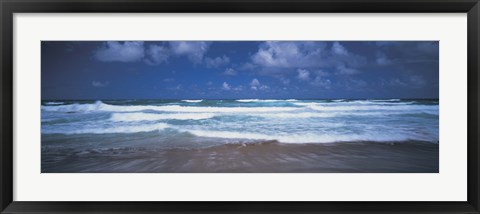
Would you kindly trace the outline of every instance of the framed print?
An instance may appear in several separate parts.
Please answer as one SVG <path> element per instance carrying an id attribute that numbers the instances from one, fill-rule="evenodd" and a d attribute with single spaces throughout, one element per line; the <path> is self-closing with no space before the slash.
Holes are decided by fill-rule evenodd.
<path id="1" fill-rule="evenodd" d="M 260 1 L 256 2 L 234 1 L 109 1 L 69 2 L 34 1 L 2 1 L 2 76 L 1 213 L 132 212 L 186 213 L 205 212 L 299 213 L 304 212 L 347 213 L 362 212 L 416 212 L 479 213 L 478 184 L 478 18 L 478 1 L 416 1 L 412 2 L 338 1 Z"/>

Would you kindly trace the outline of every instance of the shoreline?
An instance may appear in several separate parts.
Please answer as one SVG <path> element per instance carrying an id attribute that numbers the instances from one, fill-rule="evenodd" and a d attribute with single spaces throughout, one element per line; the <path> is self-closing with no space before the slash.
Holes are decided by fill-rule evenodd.
<path id="1" fill-rule="evenodd" d="M 356 142 L 322 143 L 308 143 L 302 144 L 280 143 L 273 141 L 263 141 L 256 143 L 235 143 L 196 148 L 157 148 L 145 146 L 114 146 L 97 149 L 87 149 L 69 152 L 50 150 L 42 144 L 42 173 L 438 173 L 439 165 L 439 143 L 416 141 L 394 142 L 372 142 L 368 141 Z"/>

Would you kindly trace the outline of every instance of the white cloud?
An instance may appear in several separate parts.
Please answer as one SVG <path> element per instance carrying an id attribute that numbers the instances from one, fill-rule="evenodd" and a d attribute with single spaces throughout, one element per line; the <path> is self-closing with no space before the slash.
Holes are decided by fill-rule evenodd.
<path id="1" fill-rule="evenodd" d="M 172 82 L 176 81 L 172 78 L 166 78 L 162 80 L 165 82 Z"/>
<path id="2" fill-rule="evenodd" d="M 250 86 L 260 86 L 261 85 L 258 79 L 255 78 L 251 81 Z"/>
<path id="3" fill-rule="evenodd" d="M 257 52 L 251 56 L 251 64 L 244 64 L 244 68 L 256 71 L 260 74 L 280 78 L 285 77 L 294 72 L 298 73 L 298 69 L 304 69 L 310 72 L 309 79 L 313 78 L 314 71 L 325 69 L 330 70 L 338 69 L 340 74 L 354 74 L 358 72 L 358 69 L 366 65 L 367 61 L 365 56 L 355 54 L 349 51 L 344 44 L 337 42 L 332 43 L 331 47 L 327 48 L 327 43 L 323 42 L 277 42 L 271 41 L 261 44 Z M 305 71 L 303 76 L 296 76 L 299 78 L 306 77 Z"/>
<path id="4" fill-rule="evenodd" d="M 226 56 L 225 55 L 221 57 L 212 58 L 208 58 L 210 57 L 205 58 L 205 62 L 207 67 L 213 68 L 217 68 L 228 64 L 230 61 L 230 59 Z"/>
<path id="5" fill-rule="evenodd" d="M 110 84 L 109 83 L 108 81 L 103 82 L 99 81 L 92 81 L 92 86 L 95 87 L 105 87 Z"/>
<path id="6" fill-rule="evenodd" d="M 334 42 L 332 46 L 332 50 L 335 54 L 340 55 L 349 55 L 349 54 L 345 47 L 338 42 Z"/>
<path id="7" fill-rule="evenodd" d="M 230 90 L 231 88 L 231 87 L 227 82 L 223 82 L 222 87 L 224 90 Z"/>
<path id="8" fill-rule="evenodd" d="M 178 42 L 170 42 L 169 45 L 171 50 L 174 54 L 179 55 L 188 56 L 189 60 L 195 63 L 201 63 L 203 59 L 204 54 L 208 51 L 210 44 L 210 42 L 189 42 L 182 41 Z"/>
<path id="9" fill-rule="evenodd" d="M 269 41 L 264 43 L 256 53 L 252 56 L 252 60 L 254 63 L 263 67 L 285 68 L 300 67 L 306 67 L 311 66 L 315 64 L 321 63 L 320 59 L 320 55 L 323 51 L 325 47 L 325 43 L 313 42 L 283 42 Z"/>
<path id="10" fill-rule="evenodd" d="M 237 75 L 237 71 L 231 68 L 227 68 L 222 74 L 226 75 L 233 76 Z"/>
<path id="11" fill-rule="evenodd" d="M 243 91 L 244 87 L 240 85 L 241 86 L 238 86 L 232 89 L 235 91 Z"/>
<path id="12" fill-rule="evenodd" d="M 259 80 L 255 78 L 253 79 L 252 80 L 249 85 L 250 85 L 250 89 L 255 90 L 265 90 L 270 88 L 266 85 L 261 84 Z"/>
<path id="13" fill-rule="evenodd" d="M 145 62 L 150 65 L 155 65 L 160 64 L 167 61 L 169 57 L 170 54 L 168 48 L 161 45 L 150 45 L 148 49 L 146 50 L 147 54 L 147 59 L 145 59 Z"/>
<path id="14" fill-rule="evenodd" d="M 392 63 L 393 62 L 389 59 L 387 57 L 384 53 L 380 52 L 379 52 L 375 55 L 377 55 L 376 62 L 379 65 L 388 65 Z"/>
<path id="15" fill-rule="evenodd" d="M 260 90 L 264 90 L 269 89 L 269 86 L 265 85 L 261 85 L 259 88 Z"/>
<path id="16" fill-rule="evenodd" d="M 358 70 L 353 68 L 349 68 L 344 65 L 339 65 L 337 68 L 337 72 L 335 73 L 342 75 L 350 75 L 359 73 L 359 71 Z"/>
<path id="17" fill-rule="evenodd" d="M 122 43 L 114 41 L 110 41 L 105 43 L 102 47 L 98 48 L 94 53 L 94 58 L 100 61 L 113 62 L 113 61 L 124 62 L 133 62 L 141 60 L 145 56 L 143 42 L 124 42 Z"/>
<path id="18" fill-rule="evenodd" d="M 289 85 L 290 83 L 290 79 L 283 77 L 279 77 L 279 80 L 285 85 Z"/>
<path id="19" fill-rule="evenodd" d="M 298 73 L 297 78 L 300 80 L 304 81 L 308 81 L 310 78 L 310 72 L 308 70 L 302 69 L 298 69 L 297 71 Z"/>
<path id="20" fill-rule="evenodd" d="M 322 77 L 327 76 L 331 75 L 330 74 L 322 70 L 317 70 L 312 72 L 314 73 L 318 76 Z"/>

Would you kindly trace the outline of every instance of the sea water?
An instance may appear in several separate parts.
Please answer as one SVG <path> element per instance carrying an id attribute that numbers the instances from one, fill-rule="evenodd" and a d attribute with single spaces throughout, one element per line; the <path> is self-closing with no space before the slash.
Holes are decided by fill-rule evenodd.
<path id="1" fill-rule="evenodd" d="M 149 133 L 174 138 L 182 137 L 188 139 L 205 137 L 214 138 L 227 142 L 238 141 L 246 142 L 258 140 L 275 140 L 285 143 L 329 143 L 347 141 L 377 141 L 382 142 L 416 140 L 434 143 L 438 142 L 439 108 L 437 100 L 401 100 L 397 99 L 381 100 L 271 100 L 246 99 L 244 100 L 126 100 L 104 101 L 66 101 L 60 102 L 48 101 L 42 102 L 42 134 L 59 134 L 68 135 L 83 134 L 98 135 L 114 133 L 123 134 Z"/>
<path id="2" fill-rule="evenodd" d="M 88 161 L 81 155 L 86 155 L 99 164 L 116 155 L 129 160 L 151 158 L 162 158 L 156 161 L 146 161 L 140 166 L 151 165 L 143 171 L 175 171 L 174 168 L 182 169 L 186 163 L 192 163 L 192 159 L 204 160 L 199 154 L 205 155 L 205 161 L 213 161 L 209 164 L 218 164 L 219 160 L 211 159 L 215 155 L 222 155 L 239 150 L 240 146 L 260 144 L 272 142 L 282 145 L 293 145 L 282 149 L 289 148 L 294 149 L 278 157 L 284 158 L 302 148 L 305 155 L 312 155 L 312 149 L 323 153 L 317 157 L 325 158 L 325 147 L 308 147 L 304 145 L 354 145 L 356 150 L 375 151 L 380 147 L 384 152 L 394 148 L 380 146 L 395 143 L 422 142 L 422 147 L 410 146 L 410 154 L 417 149 L 418 152 L 431 151 L 428 155 L 417 153 L 424 158 L 432 156 L 431 161 L 438 164 L 426 171 L 438 170 L 439 116 L 439 100 L 410 100 L 396 99 L 356 100 L 341 99 L 307 100 L 287 99 L 283 100 L 265 99 L 241 99 L 237 100 L 70 100 L 66 101 L 50 100 L 41 101 L 42 171 L 63 171 L 67 169 L 75 171 L 71 164 L 78 167 L 78 171 L 88 171 L 93 168 L 92 163 L 82 165 L 82 161 Z M 263 150 L 259 147 L 248 148 L 249 160 L 253 160 L 251 155 L 260 151 L 259 156 L 276 150 L 281 147 L 269 147 Z M 175 164 L 164 151 L 172 152 L 176 155 L 185 159 Z M 231 166 L 222 166 L 222 170 L 234 169 L 241 172 L 250 170 L 245 166 L 235 169 L 236 163 Z M 405 158 L 409 151 L 402 148 L 402 161 L 411 163 L 414 157 Z M 183 171 L 202 171 L 197 168 L 187 167 Z M 222 158 L 233 159 L 237 153 L 232 153 Z M 122 169 L 126 172 L 138 171 L 138 168 Z M 170 164 L 168 168 L 155 168 L 163 164 Z M 385 152 L 386 161 L 392 154 Z M 317 163 L 310 158 L 302 161 Z M 122 164 L 131 166 L 132 162 L 127 161 Z M 123 165 L 118 162 L 111 162 L 115 166 Z M 223 145 L 234 145 L 234 147 L 218 147 Z M 274 164 L 280 163 L 272 159 L 268 159 Z M 101 172 L 113 167 L 96 170 Z M 209 151 L 208 148 L 224 148 Z M 351 147 L 340 149 L 347 152 Z M 95 158 L 88 156 L 96 153 Z M 336 149 L 328 154 L 335 154 Z M 273 169 L 266 164 L 266 169 Z"/>

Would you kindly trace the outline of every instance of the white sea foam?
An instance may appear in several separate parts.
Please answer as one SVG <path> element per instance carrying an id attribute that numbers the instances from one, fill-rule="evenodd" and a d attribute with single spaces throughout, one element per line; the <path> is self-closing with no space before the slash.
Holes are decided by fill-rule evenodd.
<path id="1" fill-rule="evenodd" d="M 312 112 L 308 112 L 288 113 L 283 113 L 279 112 L 281 113 L 266 113 L 254 114 L 250 114 L 253 116 L 271 118 L 323 118 L 334 117 L 338 115 L 335 113 L 326 113 Z"/>
<path id="2" fill-rule="evenodd" d="M 383 102 L 387 101 L 392 102 L 397 102 L 402 100 L 398 99 L 384 99 L 382 100 L 370 100 L 372 101 Z"/>
<path id="3" fill-rule="evenodd" d="M 235 101 L 239 102 L 256 102 L 260 100 L 258 99 L 240 99 Z"/>
<path id="4" fill-rule="evenodd" d="M 307 106 L 316 105 L 320 103 L 312 102 L 295 102 L 292 104 L 299 106 Z"/>
<path id="5" fill-rule="evenodd" d="M 42 129 L 42 134 L 97 134 L 120 133 L 135 133 L 146 132 L 157 131 L 162 130 L 170 126 L 165 123 L 157 123 L 155 124 L 134 125 L 130 125 L 120 126 L 120 125 L 113 127 L 80 128 L 72 129 L 73 128 L 67 129 L 58 128 L 50 129 Z"/>
<path id="6" fill-rule="evenodd" d="M 202 100 L 182 100 L 183 102 L 194 103 L 198 103 L 204 101 Z"/>
<path id="7" fill-rule="evenodd" d="M 415 140 L 406 135 L 396 134 L 386 134 L 382 135 L 378 133 L 358 135 L 352 134 L 349 135 L 345 134 L 341 135 L 319 134 L 284 134 L 272 135 L 257 133 L 223 131 L 201 130 L 189 130 L 185 131 L 187 132 L 200 137 L 202 137 L 232 139 L 267 140 L 276 140 L 280 142 L 287 143 L 323 143 L 342 142 L 365 141 L 372 141 L 385 142 L 400 141 Z"/>
<path id="8" fill-rule="evenodd" d="M 412 104 L 396 105 L 370 104 L 369 105 L 355 104 L 337 104 L 327 103 L 305 102 L 295 102 L 294 104 L 300 107 L 211 107 L 168 105 L 159 106 L 149 105 L 126 106 L 105 104 L 98 100 L 95 104 L 76 104 L 47 106 L 42 106 L 42 110 L 56 112 L 88 112 L 95 111 L 118 112 L 139 112 L 148 110 L 166 112 L 199 113 L 261 113 L 284 112 L 290 112 L 307 109 L 324 112 L 329 111 L 341 112 L 358 111 L 404 111 L 414 113 L 419 113 L 438 114 L 438 105 L 410 105 Z M 304 118 L 309 117 L 308 114 L 301 114 L 298 117 Z M 321 114 L 316 117 L 323 117 Z M 285 115 L 285 117 L 289 117 L 289 115 Z"/>
<path id="9" fill-rule="evenodd" d="M 289 102 L 299 101 L 295 99 L 280 100 L 278 99 L 240 99 L 235 101 L 240 102 L 286 102 L 284 101 Z"/>
<path id="10" fill-rule="evenodd" d="M 267 106 L 259 103 L 247 106 L 230 102 L 222 103 L 212 103 L 213 106 L 191 106 L 160 103 L 156 104 L 133 105 L 107 104 L 100 101 L 88 104 L 42 105 L 42 134 L 87 134 L 159 132 L 158 135 L 175 137 L 179 134 L 188 132 L 198 137 L 219 138 L 231 139 L 276 140 L 286 143 L 320 143 L 350 141 L 393 141 L 420 140 L 433 141 L 438 140 L 438 115 L 439 105 L 408 104 L 404 102 L 389 104 L 385 101 L 363 101 L 364 103 L 346 101 L 341 102 L 319 101 L 305 101 L 291 100 L 295 107 Z M 50 120 L 62 119 L 57 123 Z M 169 130 L 160 131 L 166 128 Z"/>
<path id="11" fill-rule="evenodd" d="M 198 120 L 207 119 L 211 118 L 215 116 L 215 114 L 209 113 L 186 113 L 174 114 L 176 113 L 170 114 L 162 114 L 142 113 L 113 113 L 110 118 L 113 121 L 122 121 L 126 122 L 137 121 L 146 121 L 169 120 L 173 120 L 171 119 L 180 120 Z"/>
<path id="12" fill-rule="evenodd" d="M 95 104 L 75 104 L 56 106 L 42 106 L 42 110 L 46 111 L 65 112 L 84 112 L 97 111 L 120 112 L 136 112 L 148 110 L 158 111 L 173 112 L 179 112 L 202 113 L 234 113 L 257 112 L 274 112 L 291 111 L 298 110 L 298 108 L 292 107 L 209 107 L 187 106 L 172 105 L 158 106 L 149 105 L 127 106 L 113 105 L 105 104 L 98 100 Z"/>
<path id="13" fill-rule="evenodd" d="M 47 102 L 44 104 L 49 105 L 60 105 L 65 103 L 63 102 Z"/>
<path id="14" fill-rule="evenodd" d="M 371 111 L 375 110 L 394 111 L 392 110 L 399 111 L 410 111 L 433 110 L 438 110 L 438 106 L 428 105 L 329 105 L 309 104 L 308 108 L 319 111 Z"/>

